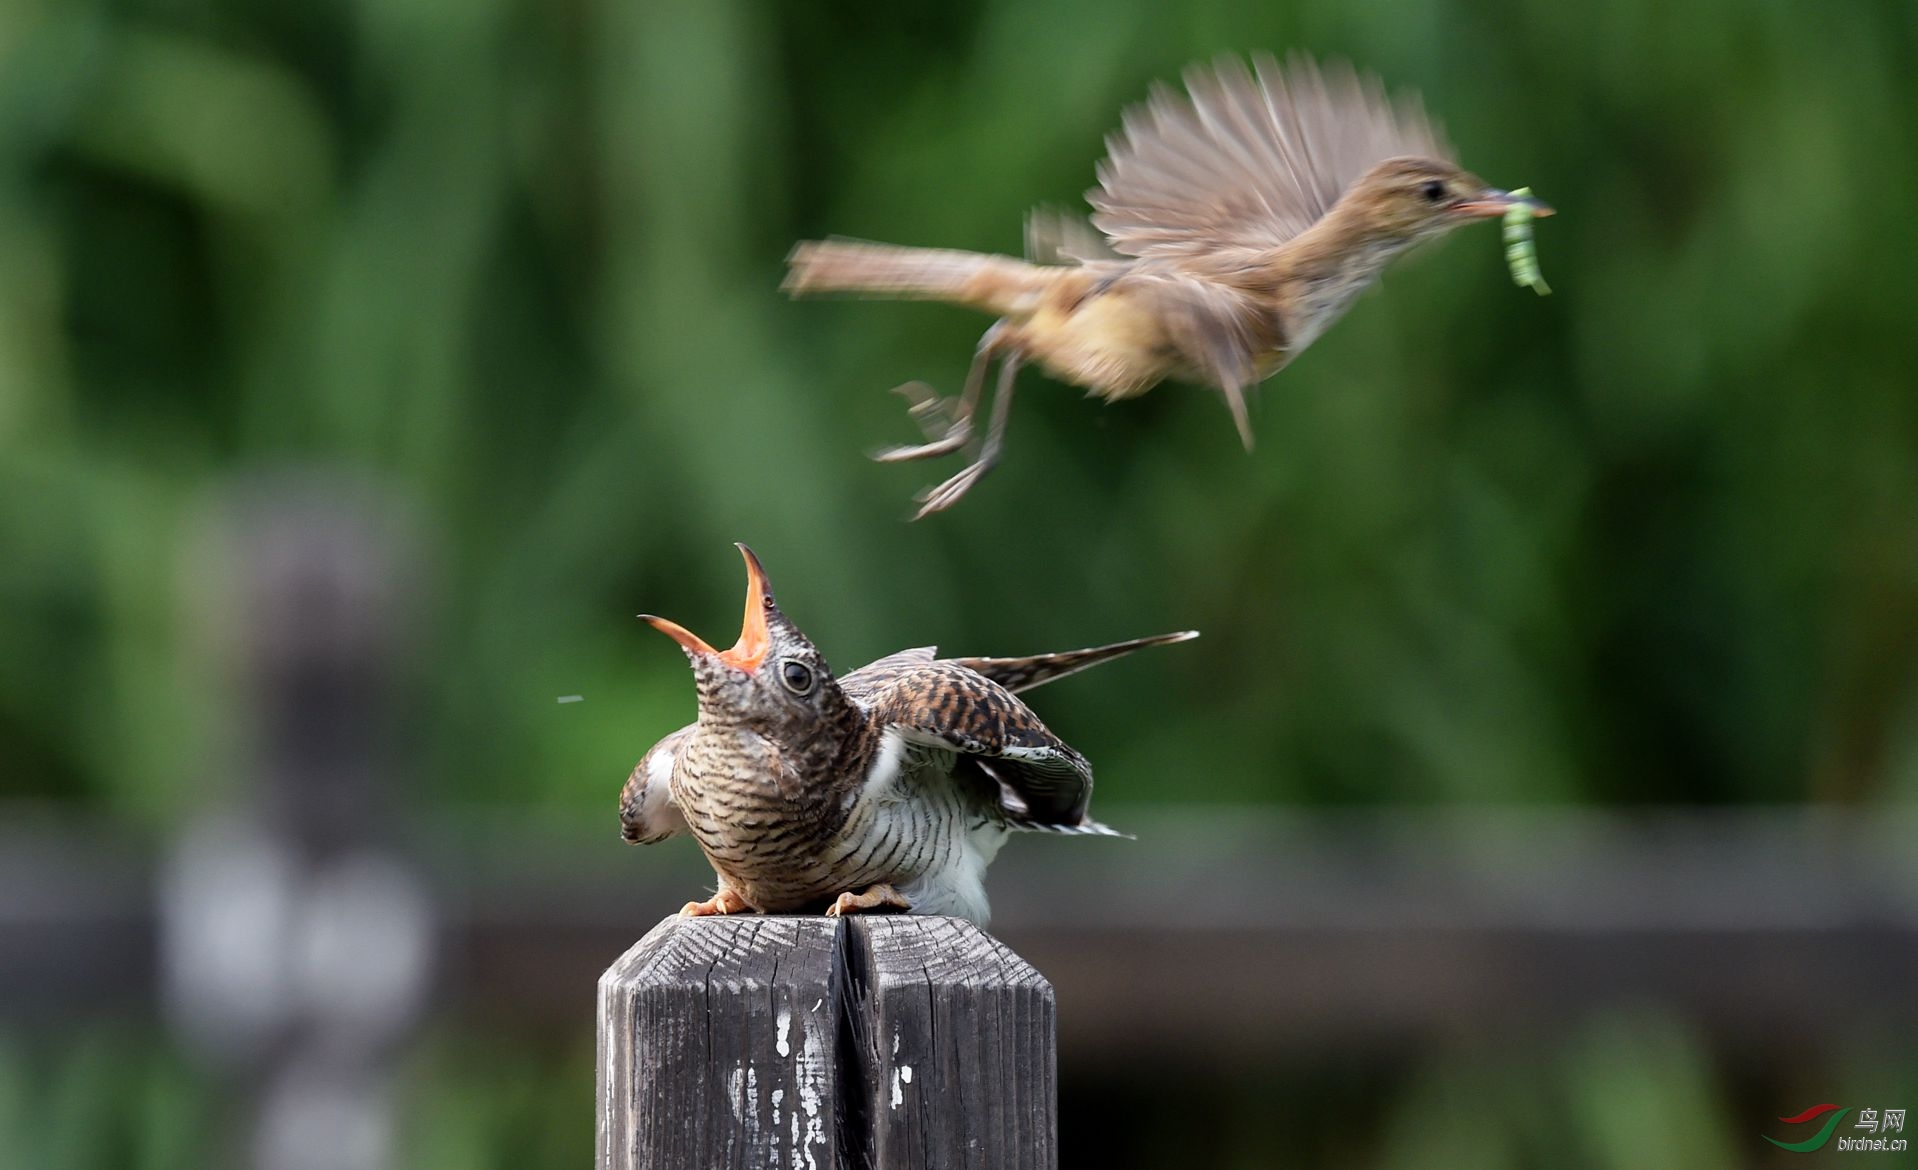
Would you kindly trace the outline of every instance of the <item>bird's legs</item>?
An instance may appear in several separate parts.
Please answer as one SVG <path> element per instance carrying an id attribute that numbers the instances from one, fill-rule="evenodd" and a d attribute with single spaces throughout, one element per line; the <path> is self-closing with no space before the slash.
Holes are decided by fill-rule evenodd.
<path id="1" fill-rule="evenodd" d="M 871 886 L 862 893 L 843 892 L 833 902 L 825 912 L 828 916 L 840 916 L 872 910 L 895 910 L 903 912 L 910 910 L 910 902 L 890 884 L 879 883 Z"/>
<path id="2" fill-rule="evenodd" d="M 960 395 L 956 400 L 940 398 L 925 382 L 909 382 L 894 389 L 908 400 L 910 413 L 930 441 L 923 444 L 885 448 L 871 456 L 879 462 L 898 462 L 943 456 L 961 450 L 972 437 L 972 422 L 983 386 L 986 369 L 994 353 L 1003 325 L 996 324 L 981 337 Z"/>
<path id="3" fill-rule="evenodd" d="M 955 401 L 942 397 L 925 381 L 912 381 L 896 387 L 892 390 L 907 401 L 910 415 L 929 442 L 923 444 L 882 448 L 871 455 L 876 462 L 895 462 L 934 457 L 957 450 L 970 435 L 970 418 L 962 420 L 955 417 Z"/>
<path id="4" fill-rule="evenodd" d="M 680 911 L 681 917 L 692 917 L 735 914 L 749 911 L 753 908 L 735 892 L 730 889 L 722 887 L 710 898 L 702 902 L 688 902 Z"/>
<path id="5" fill-rule="evenodd" d="M 995 466 L 1000 456 L 1017 374 L 1022 364 L 1022 357 L 1015 351 L 1005 355 L 1001 363 L 990 422 L 982 444 L 972 463 L 960 472 L 938 486 L 928 489 L 917 496 L 921 506 L 914 519 L 919 519 L 952 506 Z"/>

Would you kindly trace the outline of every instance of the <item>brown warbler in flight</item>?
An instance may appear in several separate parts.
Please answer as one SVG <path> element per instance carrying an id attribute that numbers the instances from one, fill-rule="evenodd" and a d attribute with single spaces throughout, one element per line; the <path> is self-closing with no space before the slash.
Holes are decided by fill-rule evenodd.
<path id="1" fill-rule="evenodd" d="M 1470 221 L 1501 218 L 1516 202 L 1543 216 L 1552 210 L 1535 200 L 1490 187 L 1460 167 L 1414 97 L 1388 98 L 1379 80 L 1346 66 L 1293 58 L 1283 67 L 1263 55 L 1249 69 L 1234 57 L 1188 71 L 1185 96 L 1159 85 L 1145 103 L 1126 112 L 1088 198 L 1102 240 L 1077 219 L 1036 213 L 1028 222 L 1028 261 L 979 253 L 838 240 L 800 243 L 791 254 L 785 288 L 794 295 L 845 292 L 963 304 L 999 317 L 982 337 L 960 395 L 942 399 L 920 382 L 900 387 L 929 441 L 878 452 L 881 462 L 915 460 L 970 450 L 969 465 L 944 483 L 920 493 L 918 518 L 953 505 L 1001 456 L 1016 372 L 1032 361 L 1057 378 L 1113 400 L 1138 396 L 1171 377 L 1220 389 L 1247 450 L 1253 445 L 1244 392 L 1283 367 L 1331 325 L 1398 253 Z M 974 438 L 987 370 L 1000 362 L 990 420 Z"/>

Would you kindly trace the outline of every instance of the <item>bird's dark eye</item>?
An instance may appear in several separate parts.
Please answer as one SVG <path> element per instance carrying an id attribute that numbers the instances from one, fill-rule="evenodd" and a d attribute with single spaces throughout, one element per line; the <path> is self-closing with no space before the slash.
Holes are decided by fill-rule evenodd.
<path id="1" fill-rule="evenodd" d="M 780 676 L 784 684 L 789 690 L 798 695 L 803 695 L 810 691 L 814 682 L 813 672 L 804 664 L 796 661 L 788 661 L 782 665 Z"/>
<path id="2" fill-rule="evenodd" d="M 1446 197 L 1446 189 L 1444 183 L 1438 180 L 1430 180 L 1421 184 L 1419 188 L 1420 195 L 1429 203 L 1438 203 Z"/>

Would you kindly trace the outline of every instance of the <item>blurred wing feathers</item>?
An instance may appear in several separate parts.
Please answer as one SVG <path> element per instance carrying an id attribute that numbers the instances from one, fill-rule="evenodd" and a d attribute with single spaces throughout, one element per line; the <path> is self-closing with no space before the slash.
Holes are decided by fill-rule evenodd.
<path id="1" fill-rule="evenodd" d="M 1119 258 L 1106 241 L 1083 217 L 1054 208 L 1039 208 L 1029 213 L 1026 224 L 1025 247 L 1026 259 L 1034 264 L 1072 266 Z"/>
<path id="2" fill-rule="evenodd" d="M 1157 85 L 1145 103 L 1128 110 L 1097 172 L 1100 185 L 1088 193 L 1093 225 L 1105 233 L 1118 253 L 1141 257 L 1187 257 L 1231 246 L 1266 249 L 1292 239 L 1323 215 L 1354 180 L 1380 161 L 1403 156 L 1451 158 L 1440 132 L 1411 96 L 1394 104 L 1377 79 L 1337 62 L 1321 68 L 1305 57 L 1293 57 L 1283 69 L 1270 56 L 1255 57 L 1256 74 L 1236 58 L 1223 58 L 1211 69 L 1195 68 L 1186 74 L 1187 95 Z"/>

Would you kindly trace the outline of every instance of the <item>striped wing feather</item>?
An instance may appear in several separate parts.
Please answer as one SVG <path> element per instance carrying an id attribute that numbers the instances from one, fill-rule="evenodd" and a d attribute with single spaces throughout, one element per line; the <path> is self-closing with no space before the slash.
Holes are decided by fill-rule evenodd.
<path id="1" fill-rule="evenodd" d="M 1179 643 L 1198 637 L 1198 632 L 1188 630 L 1113 643 L 1079 650 L 1020 657 L 964 657 L 950 660 L 979 674 L 1012 692 L 1018 693 L 1067 676 L 1144 648 Z"/>
<path id="2" fill-rule="evenodd" d="M 846 697 L 861 707 L 869 707 L 873 696 L 887 688 L 904 676 L 934 661 L 937 655 L 937 647 L 928 646 L 902 650 L 875 660 L 855 670 L 837 681 Z"/>
<path id="3" fill-rule="evenodd" d="M 935 660 L 901 675 L 871 697 L 870 715 L 909 741 L 949 750 L 985 766 L 979 770 L 1002 786 L 1001 810 L 1014 822 L 1039 827 L 1075 827 L 1085 823 L 1093 774 L 1087 759 L 1052 733 L 1031 709 L 1001 685 L 956 662 Z"/>

